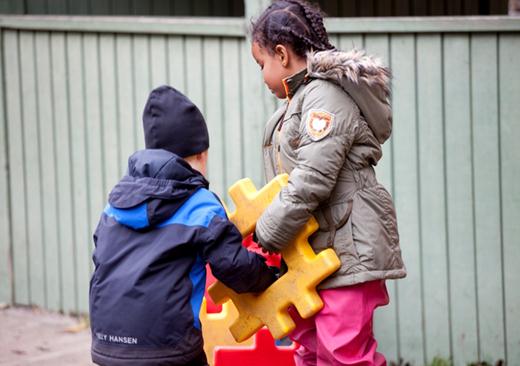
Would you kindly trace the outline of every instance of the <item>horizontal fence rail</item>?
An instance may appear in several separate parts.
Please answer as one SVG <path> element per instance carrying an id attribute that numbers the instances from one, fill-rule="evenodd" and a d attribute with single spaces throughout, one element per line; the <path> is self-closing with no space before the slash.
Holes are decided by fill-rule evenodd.
<path id="1" fill-rule="evenodd" d="M 110 189 L 125 172 L 127 156 L 144 145 L 140 117 L 148 92 L 159 84 L 171 84 L 189 96 L 203 111 L 210 130 L 209 175 L 212 189 L 224 197 L 227 187 L 242 177 L 251 177 L 258 186 L 263 184 L 260 143 L 265 122 L 278 104 L 263 85 L 258 67 L 251 58 L 243 19 L 179 19 L 69 18 L 35 18 L 1 17 L 1 26 L 0 158 L 0 302 L 38 305 L 55 310 L 84 313 L 88 311 L 88 283 L 91 270 L 92 234 Z M 402 359 L 415 365 L 430 363 L 435 356 L 451 358 L 456 366 L 479 360 L 492 361 L 503 359 L 510 365 L 520 364 L 520 272 L 516 269 L 520 256 L 520 150 L 517 145 L 520 138 L 520 19 L 494 18 L 468 18 L 412 19 L 406 24 L 397 20 L 327 20 L 332 43 L 341 49 L 361 48 L 381 58 L 393 71 L 394 133 L 377 168 L 378 176 L 395 198 L 404 259 L 408 269 L 407 279 L 388 282 L 391 304 L 377 311 L 375 327 L 380 348 L 391 361 Z"/>
<path id="2" fill-rule="evenodd" d="M 197 35 L 206 36 L 216 35 L 223 37 L 228 36 L 241 38 L 245 37 L 250 23 L 241 18 L 173 17 L 161 17 L 157 18 L 141 17 L 99 17 L 77 16 L 0 16 L 0 27 L 7 29 L 41 31 L 94 32 L 128 33 Z M 327 29 L 330 34 L 375 33 L 437 33 L 466 32 L 478 33 L 487 32 L 518 32 L 518 18 L 513 17 L 495 16 L 480 17 L 470 16 L 468 17 L 403 17 L 381 18 L 326 18 L 325 23 Z"/>

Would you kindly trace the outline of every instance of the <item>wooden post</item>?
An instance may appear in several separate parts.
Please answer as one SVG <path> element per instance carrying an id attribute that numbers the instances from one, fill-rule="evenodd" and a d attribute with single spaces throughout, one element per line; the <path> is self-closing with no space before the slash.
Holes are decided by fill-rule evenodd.
<path id="1" fill-rule="evenodd" d="M 3 33 L 0 27 L 0 303 L 5 303 L 9 304 L 13 302 L 13 288 L 11 247 L 12 243 L 11 238 L 9 184 L 8 153 L 7 146 L 7 124 L 5 116 L 4 90 L 3 69 Z"/>

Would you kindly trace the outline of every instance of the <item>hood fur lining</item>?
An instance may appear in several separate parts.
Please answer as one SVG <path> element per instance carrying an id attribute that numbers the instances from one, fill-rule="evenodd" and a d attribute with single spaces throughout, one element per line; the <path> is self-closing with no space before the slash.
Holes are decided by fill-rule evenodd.
<path id="1" fill-rule="evenodd" d="M 379 59 L 366 54 L 364 50 L 353 49 L 353 50 L 346 52 L 335 50 L 330 50 L 315 52 L 311 52 L 307 54 L 307 70 L 310 75 L 323 79 L 330 79 L 339 83 L 345 77 L 357 85 L 361 81 L 365 82 L 369 87 L 378 89 L 383 92 L 387 98 L 390 94 L 390 88 L 391 72 Z"/>

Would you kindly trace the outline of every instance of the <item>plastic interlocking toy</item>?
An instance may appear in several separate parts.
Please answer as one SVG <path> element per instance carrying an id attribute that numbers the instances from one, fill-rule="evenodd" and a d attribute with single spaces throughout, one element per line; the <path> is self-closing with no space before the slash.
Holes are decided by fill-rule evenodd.
<path id="1" fill-rule="evenodd" d="M 309 318 L 320 310 L 324 304 L 316 291 L 317 285 L 340 267 L 340 262 L 334 251 L 329 248 L 316 255 L 308 242 L 308 237 L 319 228 L 315 219 L 311 218 L 294 239 L 281 253 L 284 260 L 289 270 L 262 293 L 258 294 L 247 293 L 239 295 L 218 281 L 208 289 L 208 293 L 216 304 L 222 304 L 230 298 L 237 308 L 239 315 L 235 322 L 230 326 L 230 330 L 237 343 L 248 339 L 265 324 L 275 339 L 279 339 L 287 335 L 294 329 L 295 325 L 287 310 L 292 304 L 303 318 Z M 288 176 L 284 174 L 276 177 L 259 191 L 249 179 L 243 179 L 234 184 L 228 191 L 237 209 L 229 215 L 230 219 L 238 228 L 244 237 L 254 231 L 257 220 L 265 209 L 288 181 Z"/>

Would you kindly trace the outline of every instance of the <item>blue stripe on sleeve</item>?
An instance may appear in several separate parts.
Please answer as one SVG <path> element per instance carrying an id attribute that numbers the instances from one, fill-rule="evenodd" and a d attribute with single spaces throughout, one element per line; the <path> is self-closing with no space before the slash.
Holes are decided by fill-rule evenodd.
<path id="1" fill-rule="evenodd" d="M 194 327 L 200 330 L 201 326 L 199 315 L 203 296 L 204 295 L 206 278 L 206 271 L 204 263 L 198 255 L 196 260 L 189 274 L 190 279 L 192 283 L 192 294 L 190 300 L 192 310 L 194 319 Z"/>

